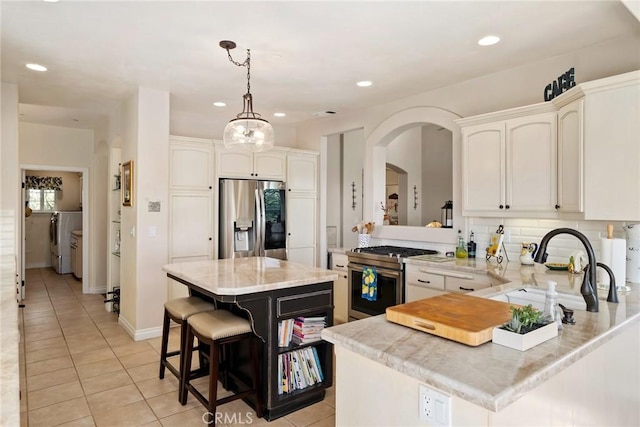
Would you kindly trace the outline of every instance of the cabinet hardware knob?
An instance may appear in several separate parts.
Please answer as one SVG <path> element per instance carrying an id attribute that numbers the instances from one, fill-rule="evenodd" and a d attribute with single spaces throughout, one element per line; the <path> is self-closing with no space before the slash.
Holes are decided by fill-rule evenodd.
<path id="1" fill-rule="evenodd" d="M 556 204 L 555 207 L 555 209 L 559 209 L 560 207 L 560 205 Z"/>
<path id="2" fill-rule="evenodd" d="M 209 189 L 212 189 L 212 186 L 209 186 Z"/>
<path id="3" fill-rule="evenodd" d="M 504 207 L 505 206 L 501 204 L 500 206 L 499 204 L 499 209 L 503 209 Z"/>
<path id="4" fill-rule="evenodd" d="M 510 205 L 506 205 L 505 208 L 508 209 L 510 208 Z"/>
<path id="5" fill-rule="evenodd" d="M 212 239 L 210 236 L 208 240 L 211 241 Z"/>

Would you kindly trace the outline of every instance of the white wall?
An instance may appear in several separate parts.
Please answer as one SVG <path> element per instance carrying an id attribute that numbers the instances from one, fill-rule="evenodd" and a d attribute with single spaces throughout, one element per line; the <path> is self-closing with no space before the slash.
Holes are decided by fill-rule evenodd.
<path id="1" fill-rule="evenodd" d="M 362 178 L 364 137 L 362 128 L 346 132 L 342 136 L 342 162 L 343 166 L 342 175 L 342 212 L 343 218 L 342 241 L 342 246 L 348 248 L 354 248 L 358 246 L 358 239 L 357 234 L 351 231 L 354 226 L 363 220 L 363 204 L 362 193 L 367 190 L 363 186 Z M 355 209 L 353 208 L 352 183 L 355 183 L 356 193 L 356 205 Z M 328 188 L 328 192 L 340 190 Z"/>
<path id="2" fill-rule="evenodd" d="M 107 226 L 102 213 L 105 208 L 107 195 L 105 191 L 107 176 L 103 171 L 106 166 L 104 157 L 95 156 L 95 134 L 93 130 L 72 128 L 21 122 L 19 126 L 20 137 L 19 148 L 19 160 L 21 165 L 40 166 L 46 169 L 53 170 L 57 167 L 66 170 L 76 170 L 87 169 L 88 193 L 84 195 L 89 206 L 83 207 L 89 217 L 83 240 L 83 245 L 88 245 L 88 260 L 84 262 L 88 270 L 88 292 L 103 292 L 106 288 L 106 258 L 105 254 L 106 240 L 106 235 L 104 230 Z"/>
<path id="3" fill-rule="evenodd" d="M 542 102 L 542 89 L 561 72 L 572 67 L 576 68 L 576 79 L 578 83 L 597 79 L 639 69 L 640 65 L 639 35 L 611 40 L 576 51 L 474 79 L 355 112 L 306 122 L 297 128 L 298 143 L 301 148 L 316 149 L 322 136 L 341 132 L 346 129 L 362 128 L 368 145 L 369 137 L 387 120 L 405 110 L 435 108 L 463 117 Z M 365 218 L 378 217 L 379 203 L 372 195 L 383 190 L 374 187 L 384 185 L 384 172 L 377 179 L 380 158 L 384 159 L 384 149 L 370 149 L 362 154 L 365 158 L 365 186 L 368 198 L 365 202 Z M 385 239 L 406 239 L 416 233 L 396 227 L 393 231 L 384 233 Z M 454 209 L 460 204 L 456 202 L 456 185 L 454 176 Z M 451 245 L 455 245 L 455 238 L 443 233 L 447 241 L 451 240 Z M 465 224 L 460 224 L 460 228 L 468 235 Z M 438 238 L 432 242 L 447 243 Z"/>
<path id="4" fill-rule="evenodd" d="M 453 179 L 453 161 L 443 161 L 443 159 L 452 159 L 452 135 L 449 130 L 435 126 L 422 126 L 422 143 L 423 147 L 422 156 L 422 182 L 423 188 L 421 201 L 422 211 L 422 219 L 421 224 L 425 225 L 434 220 L 441 220 L 441 208 L 447 200 L 452 200 Z"/>
<path id="5" fill-rule="evenodd" d="M 161 334 L 163 304 L 166 300 L 166 276 L 161 267 L 168 262 L 168 192 L 169 114 L 169 92 L 145 88 L 139 88 L 136 94 L 127 99 L 123 107 L 122 162 L 133 161 L 133 206 L 127 207 L 123 206 L 121 212 L 121 312 L 119 321 L 136 340 L 157 336 Z M 148 202 L 160 202 L 161 208 L 160 212 L 148 212 Z M 156 235 L 152 237 L 152 228 L 155 228 Z"/>
<path id="6" fill-rule="evenodd" d="M 417 226 L 421 226 L 421 200 L 418 200 L 419 205 L 414 209 L 414 184 L 417 188 L 418 194 L 422 191 L 422 128 L 418 126 L 409 129 L 398 136 L 387 146 L 386 153 L 386 163 L 394 165 L 404 170 L 407 174 L 407 181 L 406 192 L 401 185 L 398 202 L 398 208 L 399 218 L 403 218 L 406 212 L 406 220 L 405 224 Z M 374 201 L 377 208 L 382 203 L 386 204 L 386 200 Z"/>

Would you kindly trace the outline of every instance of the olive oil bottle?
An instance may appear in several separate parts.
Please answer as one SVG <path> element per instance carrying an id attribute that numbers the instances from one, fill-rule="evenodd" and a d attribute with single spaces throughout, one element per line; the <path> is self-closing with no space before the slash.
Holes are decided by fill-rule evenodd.
<path id="1" fill-rule="evenodd" d="M 456 258 L 467 258 L 467 251 L 465 242 L 460 229 L 459 231 L 458 229 L 458 243 L 457 245 L 455 255 L 456 253 Z"/>

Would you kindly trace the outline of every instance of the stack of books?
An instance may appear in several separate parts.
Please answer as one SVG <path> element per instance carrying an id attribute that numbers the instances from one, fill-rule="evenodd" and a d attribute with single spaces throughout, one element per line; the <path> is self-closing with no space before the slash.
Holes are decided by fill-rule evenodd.
<path id="1" fill-rule="evenodd" d="M 320 316 L 318 317 L 297 317 L 293 324 L 293 342 L 297 344 L 305 344 L 321 340 L 321 331 L 325 326 L 326 320 L 326 316 Z"/>
<path id="2" fill-rule="evenodd" d="M 292 339 L 294 323 L 294 319 L 286 319 L 278 323 L 278 347 L 288 347 L 290 344 Z"/>
<path id="3" fill-rule="evenodd" d="M 324 378 L 316 347 L 307 347 L 278 355 L 278 373 L 280 380 L 278 383 L 278 394 L 289 393 L 293 391 L 303 389 L 321 383 Z"/>

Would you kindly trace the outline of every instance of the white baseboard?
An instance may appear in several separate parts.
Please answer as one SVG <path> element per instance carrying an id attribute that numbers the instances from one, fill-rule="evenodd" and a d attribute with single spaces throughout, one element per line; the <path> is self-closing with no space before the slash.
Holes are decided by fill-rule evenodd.
<path id="1" fill-rule="evenodd" d="M 132 326 L 121 314 L 119 317 L 118 322 L 132 338 L 136 341 L 140 341 L 152 338 L 160 337 L 162 334 L 162 326 L 155 327 L 138 330 L 134 329 Z"/>
<path id="2" fill-rule="evenodd" d="M 53 266 L 52 265 L 50 262 L 32 262 L 28 264 L 25 264 L 25 269 L 45 268 L 49 268 Z"/>

